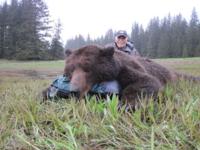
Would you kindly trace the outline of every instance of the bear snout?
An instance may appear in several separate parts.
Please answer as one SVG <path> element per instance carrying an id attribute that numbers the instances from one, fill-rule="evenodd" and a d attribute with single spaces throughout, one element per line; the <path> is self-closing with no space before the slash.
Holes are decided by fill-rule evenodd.
<path id="1" fill-rule="evenodd" d="M 79 92 L 81 97 L 82 96 L 83 96 L 90 90 L 91 86 L 90 85 L 92 84 L 88 83 L 87 74 L 88 73 L 84 71 L 80 68 L 78 68 L 74 70 L 71 77 L 70 84 L 70 90 L 72 91 Z"/>

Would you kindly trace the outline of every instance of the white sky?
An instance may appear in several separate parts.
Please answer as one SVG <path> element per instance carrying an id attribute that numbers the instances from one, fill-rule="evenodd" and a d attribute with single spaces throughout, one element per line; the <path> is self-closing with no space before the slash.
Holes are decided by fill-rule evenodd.
<path id="1" fill-rule="evenodd" d="M 44 0 L 47 2 L 50 12 L 50 13 L 55 20 L 60 19 L 63 26 L 62 37 L 65 42 L 68 38 L 74 37 L 79 34 L 83 35 L 85 38 L 89 33 L 92 38 L 98 37 L 105 34 L 107 30 L 111 28 L 115 30 L 122 29 L 126 30 L 130 33 L 133 23 L 136 22 L 143 25 L 145 27 L 153 17 L 158 16 L 162 18 L 170 13 L 173 16 L 181 13 L 185 19 L 191 18 L 190 17 L 193 7 L 195 7 L 197 12 L 200 13 L 200 0 Z"/>
<path id="2" fill-rule="evenodd" d="M 90 33 L 91 38 L 95 38 L 105 34 L 107 30 L 111 28 L 114 30 L 125 29 L 129 33 L 134 22 L 141 24 L 145 27 L 153 17 L 160 16 L 158 17 L 162 18 L 170 13 L 173 16 L 181 13 L 185 19 L 189 19 L 192 11 L 193 7 L 195 7 L 199 17 L 200 7 L 200 0 L 45 0 L 49 8 L 50 14 L 55 21 L 60 19 L 61 23 L 63 27 L 62 34 L 62 38 L 65 43 L 67 39 L 74 37 L 79 34 L 83 35 L 85 38 Z M 0 0 L 1 2 L 6 0 Z"/>

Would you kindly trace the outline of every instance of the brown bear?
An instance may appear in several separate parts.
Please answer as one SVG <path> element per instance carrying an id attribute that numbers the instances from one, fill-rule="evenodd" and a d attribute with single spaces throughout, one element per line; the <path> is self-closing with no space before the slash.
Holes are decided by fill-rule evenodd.
<path id="1" fill-rule="evenodd" d="M 131 56 L 123 52 L 115 50 L 113 47 L 107 47 L 107 48 L 94 45 L 88 45 L 73 51 L 67 51 L 67 56 L 65 62 L 64 74 L 65 74 L 70 78 L 70 82 L 74 89 L 78 90 L 83 97 L 90 89 L 94 84 L 99 83 L 105 81 L 113 80 L 117 80 L 121 86 L 122 90 L 122 98 L 121 98 L 124 102 L 133 106 L 137 105 L 137 100 L 143 96 L 148 98 L 152 96 L 157 96 L 158 92 L 162 90 L 166 83 L 176 81 L 181 75 L 166 68 L 160 65 L 149 59 L 141 57 L 135 56 Z M 191 77 L 191 79 L 200 81 L 200 78 Z"/>

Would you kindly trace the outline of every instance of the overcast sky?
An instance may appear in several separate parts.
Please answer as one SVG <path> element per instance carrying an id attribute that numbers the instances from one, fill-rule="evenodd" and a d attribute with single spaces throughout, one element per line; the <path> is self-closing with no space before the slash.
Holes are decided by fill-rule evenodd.
<path id="1" fill-rule="evenodd" d="M 189 19 L 193 8 L 195 7 L 198 13 L 199 18 L 200 16 L 199 14 L 200 10 L 200 0 L 45 0 L 49 8 L 50 14 L 53 20 L 61 19 L 60 20 L 63 26 L 62 35 L 64 43 L 68 39 L 74 37 L 79 34 L 83 35 L 85 38 L 89 33 L 92 38 L 95 38 L 105 34 L 106 31 L 111 28 L 115 30 L 121 29 L 125 29 L 130 33 L 131 28 L 133 23 L 136 22 L 143 25 L 145 27 L 153 17 L 158 16 L 162 18 L 170 13 L 173 16 L 181 13 L 185 19 Z M 1 2 L 6 0 L 0 0 Z"/>
<path id="2" fill-rule="evenodd" d="M 198 13 L 200 12 L 200 0 L 46 0 L 50 11 L 50 13 L 55 20 L 60 19 L 63 26 L 62 36 L 64 41 L 67 39 L 79 34 L 83 35 L 85 38 L 89 34 L 93 38 L 103 35 L 107 30 L 111 28 L 115 30 L 124 29 L 130 32 L 133 23 L 136 22 L 145 26 L 146 26 L 153 17 L 158 16 L 161 18 L 168 15 L 169 13 L 173 16 L 181 13 L 185 19 L 189 19 L 191 15 L 192 9 L 195 7 Z"/>

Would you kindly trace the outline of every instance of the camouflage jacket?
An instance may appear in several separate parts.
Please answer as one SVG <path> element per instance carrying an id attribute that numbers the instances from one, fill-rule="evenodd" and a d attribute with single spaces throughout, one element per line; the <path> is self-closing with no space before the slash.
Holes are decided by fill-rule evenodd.
<path id="1" fill-rule="evenodd" d="M 127 53 L 131 55 L 133 55 L 140 56 L 139 52 L 136 50 L 133 43 L 128 41 L 125 47 L 121 48 L 117 47 L 117 45 L 114 41 L 114 43 L 107 44 L 106 47 L 112 46 L 116 49 L 114 50 L 119 50 Z"/>

